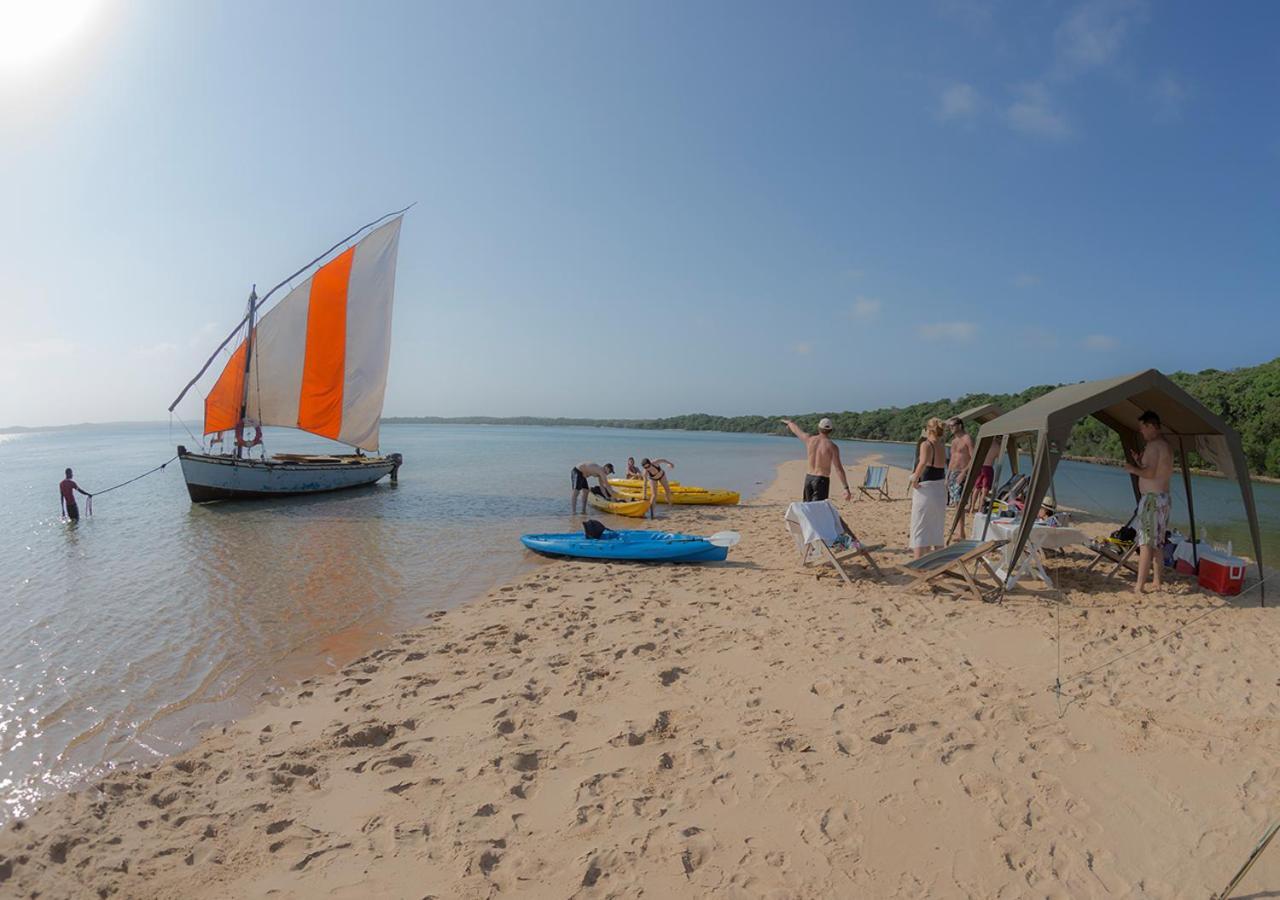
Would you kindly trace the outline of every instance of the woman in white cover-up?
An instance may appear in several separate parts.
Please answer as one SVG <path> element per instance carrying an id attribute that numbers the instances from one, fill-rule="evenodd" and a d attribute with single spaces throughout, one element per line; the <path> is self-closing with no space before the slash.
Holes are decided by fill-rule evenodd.
<path id="1" fill-rule="evenodd" d="M 931 418 L 926 425 L 922 441 L 919 446 L 918 459 L 910 481 L 910 492 L 912 499 L 910 546 L 916 559 L 943 546 L 947 497 L 946 486 L 946 453 L 943 441 L 944 425 L 939 418 Z"/>

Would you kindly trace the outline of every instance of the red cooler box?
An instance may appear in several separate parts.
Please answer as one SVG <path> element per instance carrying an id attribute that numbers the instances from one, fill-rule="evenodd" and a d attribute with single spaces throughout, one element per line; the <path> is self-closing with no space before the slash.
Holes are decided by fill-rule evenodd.
<path id="1" fill-rule="evenodd" d="M 1206 550 L 1199 553 L 1199 569 L 1198 578 L 1200 586 L 1220 594 L 1230 596 L 1239 594 L 1242 590 L 1246 565 L 1246 560 L 1216 551 Z"/>

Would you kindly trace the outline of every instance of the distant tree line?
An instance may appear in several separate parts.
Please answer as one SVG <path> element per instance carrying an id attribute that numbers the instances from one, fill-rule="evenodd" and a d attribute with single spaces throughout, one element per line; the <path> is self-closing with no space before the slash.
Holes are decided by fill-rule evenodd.
<path id="1" fill-rule="evenodd" d="M 1171 379 L 1228 422 L 1240 435 L 1252 474 L 1280 477 L 1280 357 L 1262 365 L 1226 371 L 1209 369 L 1196 373 L 1173 372 Z M 934 416 L 944 419 L 971 408 L 992 402 L 1007 412 L 1054 389 L 1057 385 L 1038 385 L 1013 394 L 968 394 L 961 397 L 858 412 L 816 412 L 786 415 L 812 433 L 823 416 L 833 419 L 835 437 L 842 439 L 915 442 L 925 421 Z M 387 418 L 386 422 L 612 427 L 640 429 L 672 429 L 742 433 L 784 434 L 779 416 L 719 416 L 697 413 L 656 419 L 591 419 L 516 417 L 512 418 L 456 417 Z M 1073 456 L 1120 460 L 1123 452 L 1116 434 L 1092 417 L 1076 426 L 1066 452 Z M 1200 468 L 1208 465 L 1193 455 L 1191 461 Z"/>

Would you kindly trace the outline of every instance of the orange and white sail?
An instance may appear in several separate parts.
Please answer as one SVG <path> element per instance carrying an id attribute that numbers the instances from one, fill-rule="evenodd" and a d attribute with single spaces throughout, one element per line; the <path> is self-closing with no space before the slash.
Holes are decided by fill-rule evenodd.
<path id="1" fill-rule="evenodd" d="M 245 342 L 237 347 L 205 401 L 205 434 L 232 429 L 238 424 L 242 401 L 247 422 L 296 428 L 366 450 L 378 450 L 379 429 L 388 371 L 395 275 L 401 216 L 395 217 L 323 265 L 257 321 L 252 343 L 248 388 L 245 392 Z"/>

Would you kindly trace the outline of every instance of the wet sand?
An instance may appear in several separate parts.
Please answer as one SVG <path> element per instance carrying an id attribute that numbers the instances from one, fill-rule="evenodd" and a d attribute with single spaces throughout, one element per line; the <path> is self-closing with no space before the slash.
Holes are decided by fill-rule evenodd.
<path id="1" fill-rule="evenodd" d="M 1019 589 L 997 605 L 906 592 L 899 575 L 846 588 L 830 568 L 802 570 L 780 517 L 803 477 L 797 461 L 761 496 L 739 508 L 681 508 L 667 522 L 686 531 L 739 530 L 744 538 L 725 564 L 685 567 L 550 561 L 474 603 L 449 611 L 331 676 L 308 681 L 178 757 L 58 799 L 0 833 L 0 893 L 15 896 L 230 897 L 583 897 L 1208 896 L 1223 887 L 1280 809 L 1280 620 L 1252 594 L 1177 630 L 1225 601 L 1180 578 L 1163 594 L 1135 602 L 1128 585 L 1084 572 L 1085 554 L 1050 561 L 1059 590 Z M 887 570 L 904 560 L 909 503 L 861 501 L 839 506 Z M 1280 889 L 1280 847 L 1270 849 L 1235 895 L 1269 896 Z M 1059 700 L 1049 687 L 1095 667 Z M 890 489 L 902 497 L 907 473 L 893 469 Z M 1084 530 L 1105 534 L 1114 523 L 1086 522 Z"/>

